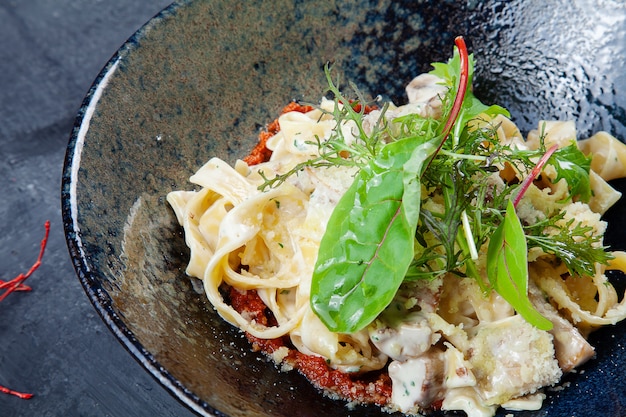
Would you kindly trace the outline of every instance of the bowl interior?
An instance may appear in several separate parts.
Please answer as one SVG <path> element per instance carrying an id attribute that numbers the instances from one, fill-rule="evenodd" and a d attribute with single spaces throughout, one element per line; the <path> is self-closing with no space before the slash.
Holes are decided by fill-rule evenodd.
<path id="1" fill-rule="evenodd" d="M 480 2 L 398 1 L 235 2 L 196 0 L 173 4 L 136 33 L 106 65 L 85 100 L 70 139 L 63 177 L 63 212 L 68 244 L 79 277 L 92 302 L 110 328 L 135 357 L 178 398 L 200 414 L 237 416 L 382 415 L 379 410 L 368 407 L 345 408 L 344 404 L 323 397 L 296 373 L 279 373 L 272 365 L 253 352 L 241 334 L 222 321 L 184 273 L 188 256 L 183 234 L 164 198 L 170 190 L 191 188 L 186 179 L 213 155 L 232 163 L 249 152 L 260 130 L 293 98 L 316 103 L 325 91 L 324 64 L 332 62 L 334 75 L 355 82 L 361 91 L 372 96 L 380 94 L 400 104 L 404 99 L 404 86 L 418 73 L 430 70 L 430 62 L 448 60 L 455 36 L 464 35 L 476 58 L 475 92 L 483 101 L 507 106 L 523 132 L 536 127 L 538 119 L 575 118 L 581 137 L 604 128 L 622 139 L 626 137 L 626 95 L 618 89 L 626 84 L 626 9 L 618 5 L 608 10 L 590 4 L 563 2 L 547 11 L 543 2 Z M 626 391 L 617 371 L 625 362 L 623 326 L 603 330 L 594 336 L 606 351 L 588 365 L 590 376 L 574 375 L 567 377 L 577 388 L 549 394 L 544 411 L 520 413 L 525 416 L 565 415 L 569 407 L 580 406 L 581 390 L 602 390 L 604 401 L 586 398 L 583 406 L 605 411 L 626 400 Z M 624 221 L 622 205 L 608 214 L 616 222 Z M 626 246 L 620 233 L 608 236 L 615 246 Z M 593 371 L 604 368 L 603 378 Z"/>

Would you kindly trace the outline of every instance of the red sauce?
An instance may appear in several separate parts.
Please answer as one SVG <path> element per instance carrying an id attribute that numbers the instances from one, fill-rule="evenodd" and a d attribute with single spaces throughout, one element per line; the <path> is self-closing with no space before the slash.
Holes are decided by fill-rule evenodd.
<path id="1" fill-rule="evenodd" d="M 268 355 L 283 347 L 287 347 L 290 351 L 282 361 L 297 370 L 303 375 L 315 386 L 330 394 L 338 396 L 350 401 L 361 403 L 370 403 L 382 406 L 388 403 L 392 393 L 391 380 L 385 372 L 372 372 L 367 374 L 345 373 L 330 367 L 324 358 L 317 356 L 304 354 L 291 346 L 288 336 L 274 339 L 260 339 L 246 332 L 247 339 L 251 342 L 253 350 L 262 352 Z M 255 290 L 241 291 L 230 287 L 229 295 L 231 306 L 240 313 L 255 319 L 258 323 L 271 326 L 275 323 L 272 317 L 268 317 L 267 308 Z"/>
<path id="2" fill-rule="evenodd" d="M 268 161 L 272 153 L 273 152 L 266 147 L 266 141 L 280 131 L 280 127 L 277 119 L 276 119 L 268 125 L 265 131 L 260 132 L 259 137 L 259 141 L 258 143 L 248 156 L 243 159 L 248 165 L 254 165 Z M 310 106 L 301 105 L 296 102 L 292 102 L 283 108 L 281 114 L 293 111 L 296 111 L 302 113 L 306 113 L 314 109 Z"/>

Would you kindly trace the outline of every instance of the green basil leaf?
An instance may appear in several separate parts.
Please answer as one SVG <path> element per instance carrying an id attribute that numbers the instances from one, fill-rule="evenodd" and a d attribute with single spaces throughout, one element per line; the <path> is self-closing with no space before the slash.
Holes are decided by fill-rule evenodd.
<path id="1" fill-rule="evenodd" d="M 488 246 L 487 261 L 487 273 L 489 281 L 495 290 L 523 317 L 531 324 L 542 330 L 550 330 L 553 326 L 551 322 L 537 311 L 529 300 L 528 293 L 528 269 L 526 237 L 520 221 L 516 213 L 513 203 L 509 200 L 504 218 L 499 226 L 492 235 Z"/>
<path id="2" fill-rule="evenodd" d="M 418 144 L 414 138 L 393 142 L 385 146 L 377 158 L 359 172 L 351 186 L 340 200 L 332 214 L 321 242 L 311 286 L 311 307 L 329 329 L 335 332 L 355 332 L 370 324 L 392 300 L 402 282 L 414 255 L 414 237 L 419 214 L 420 194 L 419 174 L 424 163 L 436 149 L 433 142 Z"/>
<path id="3" fill-rule="evenodd" d="M 492 117 L 501 114 L 507 117 L 510 117 L 510 113 L 504 108 L 498 105 L 491 105 L 489 106 L 482 103 L 479 99 L 475 97 L 471 91 L 467 91 L 464 106 L 464 113 L 462 118 L 458 121 L 462 126 L 466 126 L 469 121 L 484 113 Z"/>
<path id="4" fill-rule="evenodd" d="M 582 202 L 588 202 L 592 195 L 589 177 L 591 158 L 584 155 L 574 141 L 570 145 L 560 148 L 554 152 L 548 162 L 551 165 L 557 170 L 557 177 L 555 183 L 564 178 L 568 184 L 571 196 L 577 196 Z"/>
<path id="5" fill-rule="evenodd" d="M 409 159 L 403 166 L 403 209 L 405 217 L 411 222 L 413 230 L 416 228 L 420 213 L 421 199 L 422 201 L 420 179 L 425 161 L 435 152 L 436 148 L 435 140 L 422 143 L 422 144 L 414 148 Z"/>

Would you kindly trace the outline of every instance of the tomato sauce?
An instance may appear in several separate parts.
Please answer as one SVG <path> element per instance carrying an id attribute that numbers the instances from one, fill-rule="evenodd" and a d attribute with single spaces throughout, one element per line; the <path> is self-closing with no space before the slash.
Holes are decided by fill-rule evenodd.
<path id="1" fill-rule="evenodd" d="M 248 156 L 243 159 L 248 165 L 254 165 L 268 161 L 272 153 L 272 151 L 267 148 L 266 144 L 268 139 L 270 138 L 280 131 L 280 127 L 277 119 L 276 119 L 268 125 L 265 131 L 260 132 L 259 137 L 259 141 Z M 282 114 L 292 111 L 296 111 L 302 113 L 306 113 L 314 109 L 310 106 L 302 105 L 296 102 L 292 102 L 283 108 L 281 114 Z"/>
<path id="2" fill-rule="evenodd" d="M 303 375 L 315 386 L 333 396 L 338 396 L 349 401 L 360 403 L 371 403 L 383 406 L 388 403 L 392 393 L 391 380 L 385 372 L 372 372 L 367 374 L 345 373 L 332 368 L 323 357 L 301 353 L 292 346 L 288 336 L 274 339 L 260 339 L 246 332 L 246 337 L 251 343 L 254 351 L 261 351 L 269 356 L 281 348 L 285 347 L 290 351 L 283 360 L 285 364 L 298 371 Z M 255 290 L 241 291 L 230 287 L 229 296 L 231 306 L 241 314 L 254 319 L 257 323 L 269 326 L 274 325 L 275 321 L 268 312 L 267 308 Z"/>

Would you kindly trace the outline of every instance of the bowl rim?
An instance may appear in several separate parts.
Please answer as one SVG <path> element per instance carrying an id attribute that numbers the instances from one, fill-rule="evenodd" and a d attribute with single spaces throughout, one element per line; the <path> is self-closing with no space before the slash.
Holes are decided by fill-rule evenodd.
<path id="1" fill-rule="evenodd" d="M 170 374 L 137 339 L 114 310 L 110 298 L 99 282 L 83 246 L 78 218 L 78 206 L 77 185 L 83 147 L 91 121 L 100 99 L 111 78 L 116 72 L 121 61 L 128 57 L 130 53 L 138 48 L 148 32 L 175 16 L 180 8 L 196 0 L 178 0 L 167 6 L 153 16 L 131 35 L 105 64 L 93 82 L 82 102 L 75 118 L 64 158 L 61 183 L 61 207 L 64 233 L 71 260 L 82 287 L 96 311 L 107 327 L 124 347 L 152 376 L 161 385 L 180 402 L 199 415 L 210 417 L 227 417 L 227 415 L 214 408 L 201 399 Z"/>

